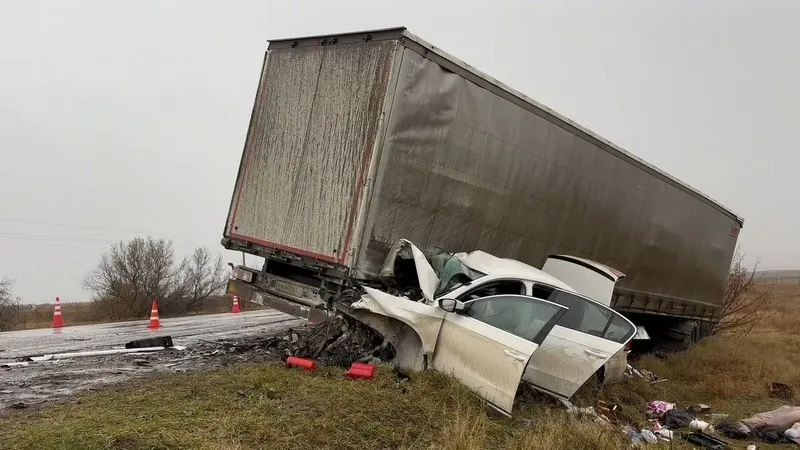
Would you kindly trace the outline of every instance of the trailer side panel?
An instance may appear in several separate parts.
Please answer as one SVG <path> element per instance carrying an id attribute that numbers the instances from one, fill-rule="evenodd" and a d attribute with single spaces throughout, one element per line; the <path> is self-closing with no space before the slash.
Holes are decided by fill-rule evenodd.
<path id="1" fill-rule="evenodd" d="M 720 302 L 741 223 L 736 218 L 673 182 L 656 176 L 624 158 L 564 128 L 533 104 L 523 105 L 496 94 L 445 68 L 410 48 L 405 48 L 389 120 L 367 227 L 358 262 L 359 276 L 375 276 L 390 244 L 403 237 L 431 251 L 437 248 L 454 251 L 479 249 L 539 266 L 550 253 L 567 253 L 606 263 L 629 275 L 623 286 L 634 292 L 650 293 L 682 302 L 713 307 Z"/>

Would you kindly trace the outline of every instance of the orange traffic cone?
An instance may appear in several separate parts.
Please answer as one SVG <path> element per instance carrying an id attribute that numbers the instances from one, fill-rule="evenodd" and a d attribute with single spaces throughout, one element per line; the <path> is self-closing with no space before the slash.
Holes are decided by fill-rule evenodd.
<path id="1" fill-rule="evenodd" d="M 151 310 L 150 320 L 148 328 L 152 330 L 156 329 L 161 328 L 160 320 L 159 319 L 158 312 L 157 299 L 153 298 Z"/>
<path id="2" fill-rule="evenodd" d="M 63 317 L 61 309 L 60 298 L 56 297 L 53 317 L 52 324 L 52 328 L 55 330 L 59 330 L 64 327 Z"/>
<path id="3" fill-rule="evenodd" d="M 232 311 L 233 314 L 236 314 L 240 313 L 240 309 L 238 296 L 236 295 L 232 295 L 233 302 Z"/>

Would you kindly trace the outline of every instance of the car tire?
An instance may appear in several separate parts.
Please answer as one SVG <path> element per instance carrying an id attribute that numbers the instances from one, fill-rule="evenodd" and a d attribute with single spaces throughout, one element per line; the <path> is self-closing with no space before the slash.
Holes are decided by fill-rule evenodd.
<path id="1" fill-rule="evenodd" d="M 655 349 L 657 356 L 666 356 L 667 354 L 681 352 L 688 350 L 692 345 L 708 335 L 710 327 L 702 325 L 699 321 L 691 320 L 682 320 L 675 323 L 666 330 L 659 338 L 656 344 Z"/>

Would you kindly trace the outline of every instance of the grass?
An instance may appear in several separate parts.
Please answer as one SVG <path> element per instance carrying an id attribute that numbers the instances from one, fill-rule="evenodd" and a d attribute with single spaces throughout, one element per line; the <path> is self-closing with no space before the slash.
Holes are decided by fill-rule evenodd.
<path id="1" fill-rule="evenodd" d="M 514 419 L 500 418 L 454 380 L 436 373 L 415 374 L 408 383 L 398 384 L 388 368 L 382 368 L 374 381 L 350 381 L 341 369 L 327 368 L 310 374 L 276 365 L 241 365 L 217 371 L 161 375 L 102 392 L 89 394 L 73 401 L 30 411 L 19 411 L 0 419 L 0 442 L 5 449 L 174 449 L 325 448 L 562 449 L 614 449 L 627 447 L 627 439 L 615 427 L 569 416 L 562 408 L 527 390 L 521 393 Z M 576 395 L 576 403 L 592 404 L 596 395 L 620 406 L 615 417 L 620 423 L 646 424 L 644 411 L 647 400 L 672 400 L 683 406 L 701 402 L 712 406 L 713 412 L 730 414 L 735 420 L 791 402 L 768 397 L 767 384 L 774 381 L 800 387 L 800 354 L 800 319 L 796 313 L 800 305 L 796 291 L 776 291 L 769 307 L 764 310 L 765 325 L 748 336 L 708 338 L 687 352 L 664 360 L 646 357 L 636 364 L 670 380 L 653 386 L 638 378 L 601 388 L 588 386 Z M 692 448 L 678 440 L 675 449 Z M 759 443 L 761 449 L 773 448 Z M 746 441 L 735 445 L 744 448 Z"/>
<path id="2" fill-rule="evenodd" d="M 22 412 L 0 420 L 0 441 L 9 448 L 30 449 L 54 448 L 69 449 L 145 449 L 201 448 L 214 449 L 274 448 L 441 448 L 464 449 L 495 448 L 560 448 L 570 418 L 557 409 L 541 409 L 532 422 L 546 425 L 527 428 L 513 420 L 497 418 L 487 412 L 476 398 L 450 378 L 432 372 L 417 375 L 408 383 L 398 384 L 389 369 L 382 369 L 375 380 L 353 381 L 346 379 L 342 369 L 325 369 L 312 373 L 303 373 L 276 365 L 242 365 L 219 371 L 170 375 L 135 383 L 119 389 L 86 396 L 80 400 L 28 413 Z M 582 445 L 595 442 L 603 432 L 616 444 L 624 443 L 620 436 L 613 437 L 610 428 L 591 423 L 580 423 L 570 431 L 570 448 L 614 448 L 618 446 Z"/>

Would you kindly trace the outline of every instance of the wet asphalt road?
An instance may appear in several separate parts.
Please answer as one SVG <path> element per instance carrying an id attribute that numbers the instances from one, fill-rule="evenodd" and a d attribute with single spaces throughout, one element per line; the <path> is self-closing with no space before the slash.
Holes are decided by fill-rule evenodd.
<path id="1" fill-rule="evenodd" d="M 303 322 L 291 316 L 272 310 L 261 310 L 246 312 L 236 315 L 230 313 L 161 319 L 162 328 L 152 331 L 148 329 L 149 320 L 64 327 L 60 333 L 55 333 L 51 328 L 0 333 L 0 362 L 26 356 L 51 353 L 107 349 L 111 347 L 123 345 L 127 342 L 154 336 L 171 336 L 176 346 L 190 346 L 200 340 L 210 340 L 225 339 L 254 334 L 268 335 Z"/>
<path id="2" fill-rule="evenodd" d="M 241 362 L 275 361 L 276 356 L 257 349 L 249 353 L 226 353 L 222 347 L 215 347 L 213 343 L 221 341 L 244 342 L 285 332 L 288 328 L 301 326 L 306 322 L 273 310 L 261 310 L 242 313 L 237 315 L 229 314 L 201 315 L 161 320 L 162 328 L 154 331 L 148 330 L 148 320 L 67 327 L 57 334 L 51 329 L 42 329 L 0 333 L 0 366 L 7 362 L 21 361 L 24 356 L 121 348 L 128 341 L 156 336 L 171 336 L 175 346 L 186 346 L 185 350 L 166 350 L 161 352 L 73 358 L 59 361 L 31 362 L 25 367 L 0 368 L 0 415 L 10 408 L 25 408 L 71 397 L 77 393 L 102 389 L 106 386 L 156 372 L 180 372 L 211 369 Z"/>

